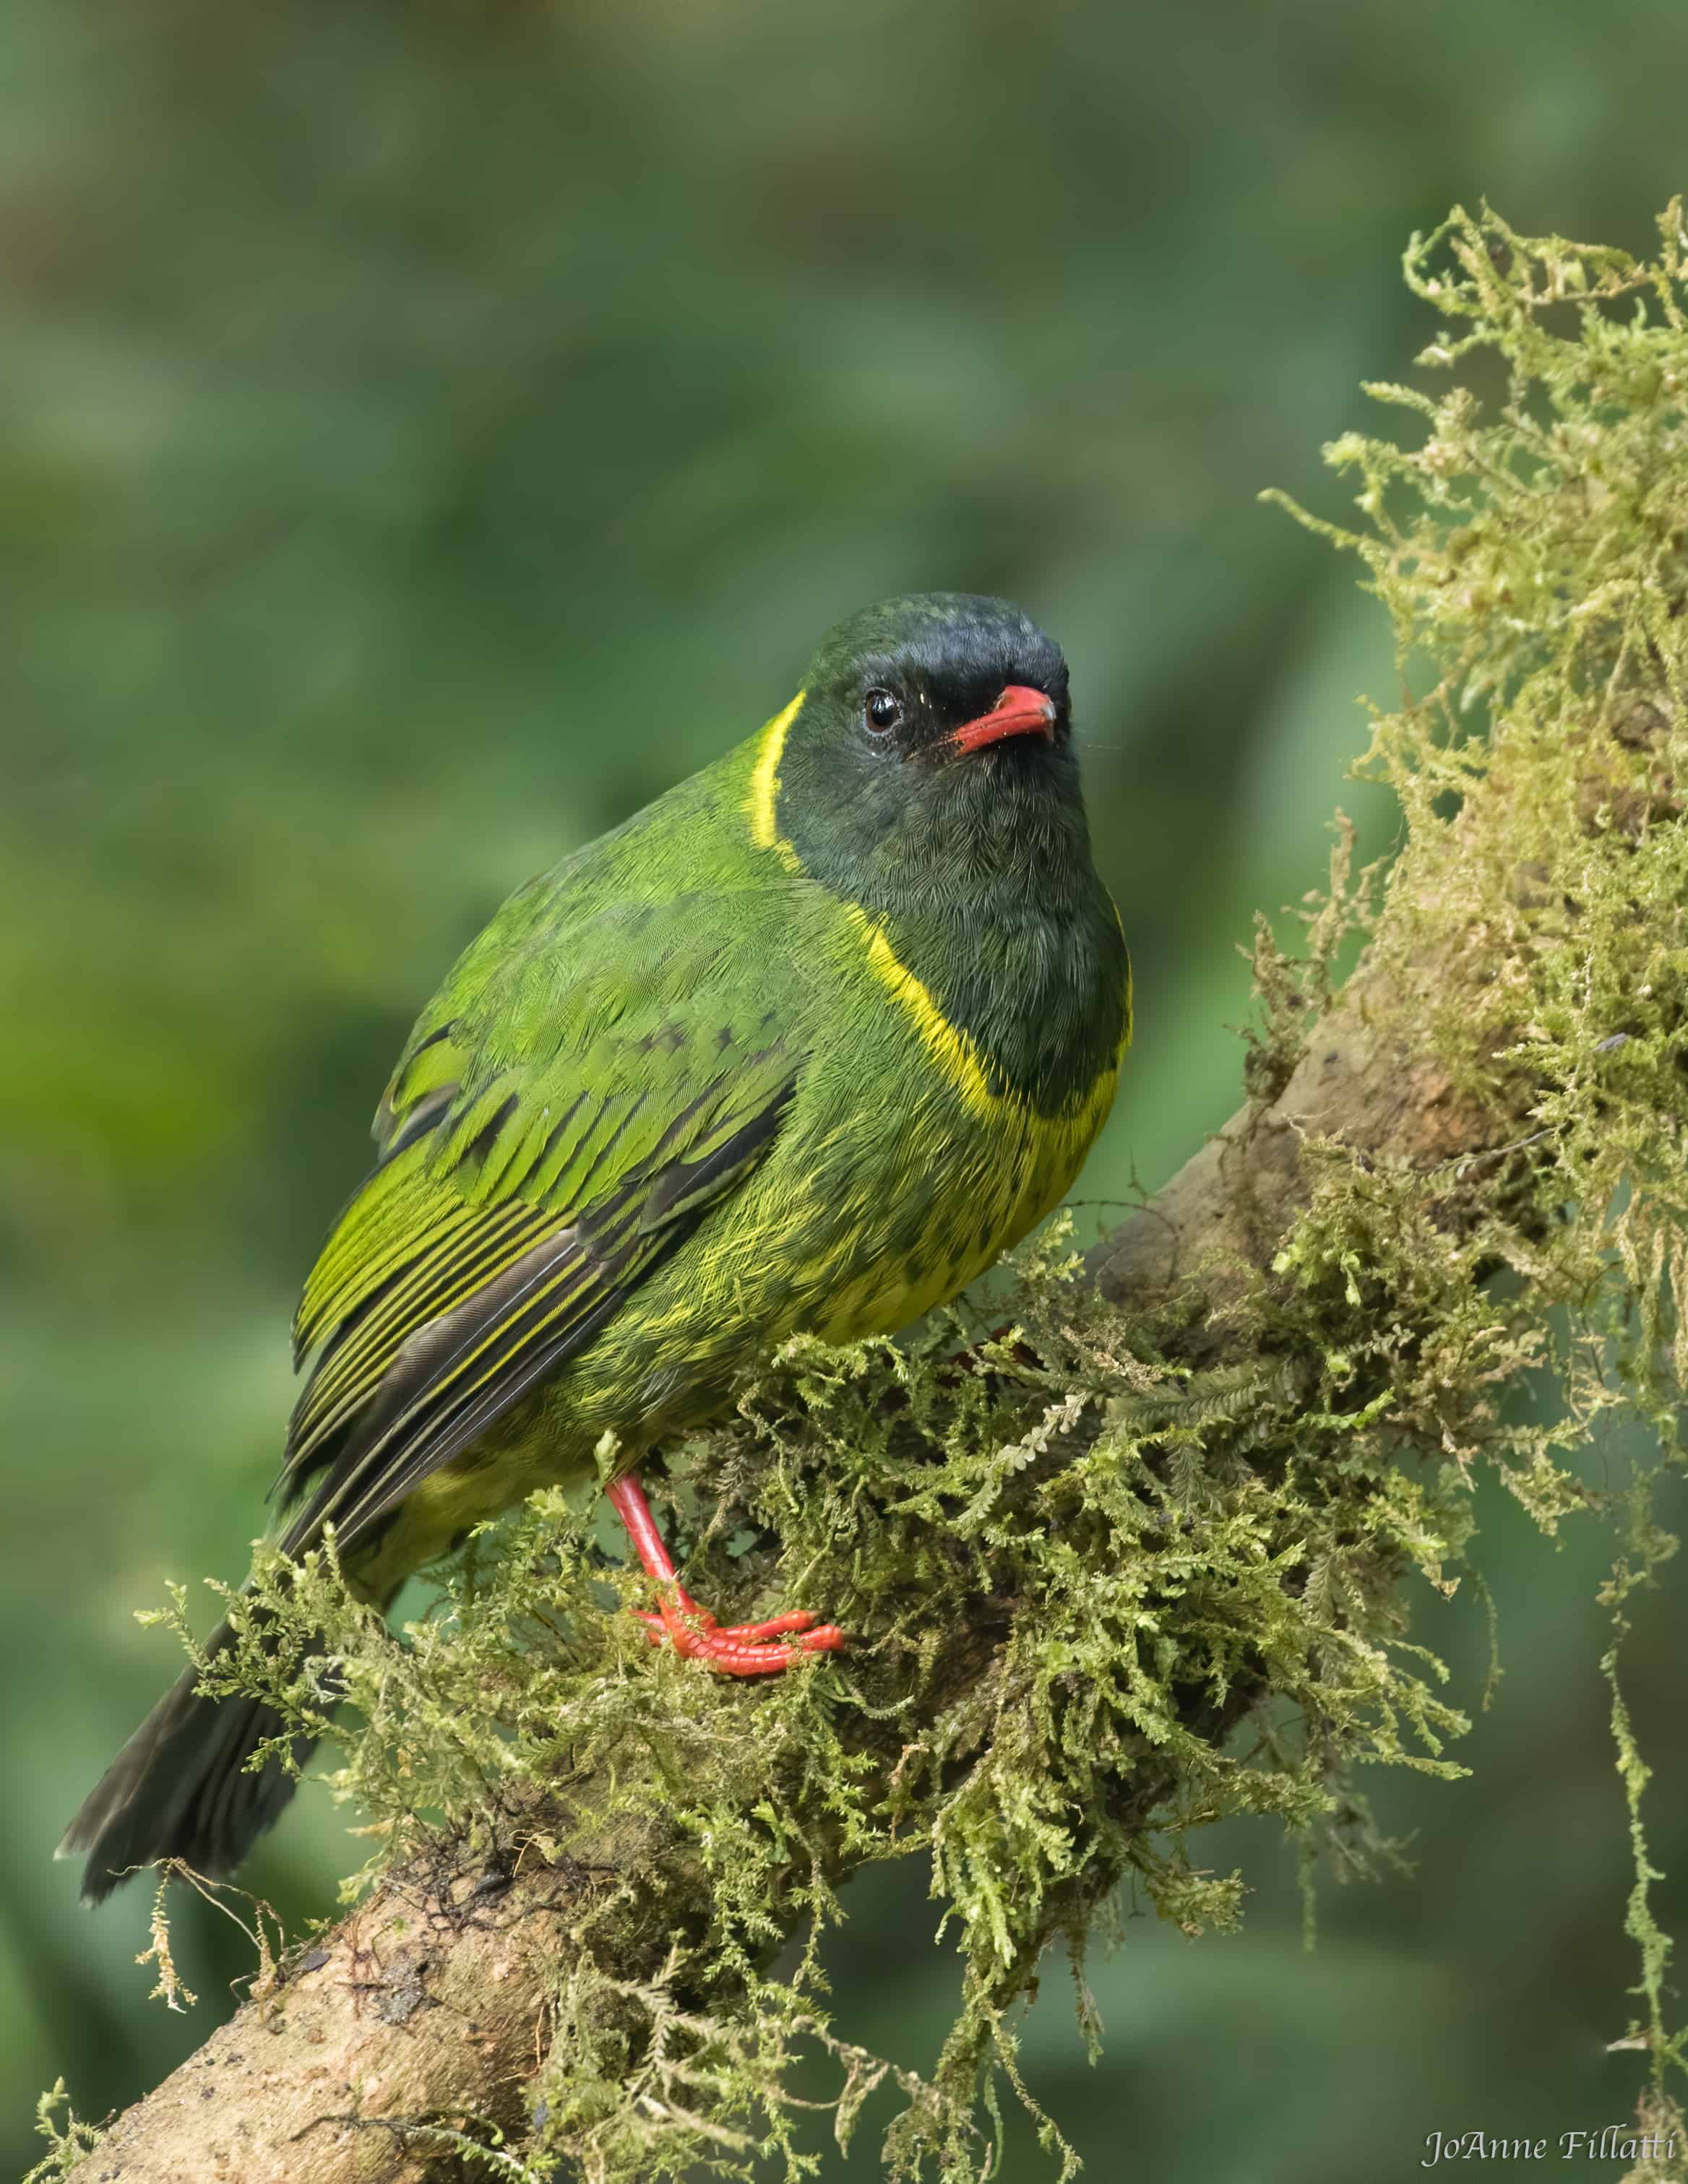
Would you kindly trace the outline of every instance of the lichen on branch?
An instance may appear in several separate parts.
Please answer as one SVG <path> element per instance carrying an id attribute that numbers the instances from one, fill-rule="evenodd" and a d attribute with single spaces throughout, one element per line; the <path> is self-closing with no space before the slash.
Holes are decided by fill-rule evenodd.
<path id="1" fill-rule="evenodd" d="M 1547 1529 L 1587 1512 L 1614 1519 L 1613 1713 L 1638 1865 L 1631 1909 L 1654 2114 L 1668 2114 L 1685 2048 L 1665 2020 L 1667 1942 L 1649 1911 L 1641 1760 L 1617 1682 L 1624 1606 L 1674 1546 L 1651 1515 L 1651 1473 L 1606 1486 L 1582 1460 L 1603 1417 L 1638 1415 L 1674 1465 L 1688 1351 L 1679 1303 L 1688 1272 L 1688 905 L 1685 238 L 1674 206 L 1650 265 L 1458 214 L 1407 253 L 1407 280 L 1443 322 L 1419 362 L 1442 389 L 1373 388 L 1412 421 L 1415 443 L 1349 434 L 1327 452 L 1358 485 L 1359 528 L 1295 512 L 1362 564 L 1395 624 L 1405 698 L 1375 719 L 1362 770 L 1400 800 L 1402 845 L 1390 870 L 1353 877 L 1345 834 L 1295 956 L 1261 934 L 1245 1106 L 1159 1195 L 1083 1262 L 1059 1229 L 1022 1257 L 1008 1297 L 941 1316 L 902 1344 L 788 1345 L 719 1428 L 671 1452 L 671 1513 L 705 1595 L 737 1616 L 773 1595 L 822 1607 L 851 1632 L 850 1652 L 751 1689 L 694 1674 L 621 1612 L 643 1582 L 603 1556 L 590 1511 L 546 1493 L 444 1575 L 436 1606 L 398 1633 L 348 1603 L 328 1550 L 259 1588 L 280 1656 L 249 1641 L 215 1668 L 321 1736 L 373 1833 L 367 1899 L 262 2006 L 351 2041 L 330 1977 L 356 1952 L 360 1981 L 473 1986 L 473 1949 L 497 1947 L 530 2034 L 523 2067 L 444 2057 L 409 2109 L 322 2038 L 264 2112 L 303 2178 L 422 2174 L 432 2148 L 506 2175 L 622 2180 L 807 2174 L 798 2059 L 832 2058 L 840 2138 L 881 2083 L 903 2092 L 885 2153 L 892 2177 L 982 2176 L 998 2077 L 1020 2093 L 1012 2022 L 1053 1942 L 1081 1954 L 1126 1881 L 1192 1934 L 1242 1914 L 1242 1876 L 1201 1871 L 1198 1830 L 1246 1810 L 1362 1866 L 1376 1854 L 1356 1772 L 1379 1762 L 1455 1775 L 1462 1718 L 1439 1662 L 1407 1639 L 1412 1605 L 1481 1572 L 1471 1489 L 1489 1467 Z M 955 2030 L 931 2080 L 848 2046 L 828 2019 L 822 1960 L 842 1878 L 872 1860 L 928 1860 L 934 1919 L 961 1952 Z M 168 2132 L 142 2106 L 117 2127 L 137 2180 Z M 1056 2120 L 1038 2114 L 1053 2175 L 1072 2173 Z"/>

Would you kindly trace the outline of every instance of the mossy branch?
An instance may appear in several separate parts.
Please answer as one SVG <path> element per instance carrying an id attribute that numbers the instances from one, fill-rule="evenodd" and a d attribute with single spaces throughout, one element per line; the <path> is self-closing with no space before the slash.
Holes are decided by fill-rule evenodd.
<path id="1" fill-rule="evenodd" d="M 1353 878 L 1345 831 L 1295 959 L 1262 930 L 1245 1106 L 1082 1266 L 1056 1238 L 1022 1263 L 1010 1306 L 950 1317 L 904 1346 L 793 1345 L 724 1427 L 677 1454 L 671 1498 L 704 1580 L 733 1612 L 794 1591 L 839 1618 L 852 1652 L 762 1690 L 719 1685 L 645 1647 L 582 1513 L 549 1496 L 448 1579 L 437 1613 L 399 1635 L 346 1605 L 328 1556 L 266 1594 L 265 1613 L 298 1641 L 279 1665 L 248 1646 L 226 1671 L 314 1730 L 326 1724 L 308 1641 L 326 1628 L 348 1697 L 338 1786 L 370 1810 L 379 1847 L 365 1897 L 77 2166 L 70 2135 L 57 2170 L 139 2184 L 226 2176 L 307 2184 L 471 2174 L 623 2180 L 805 2173 L 789 2066 L 818 2048 L 837 2066 L 838 2135 L 888 2079 L 905 2097 L 885 2149 L 892 2176 L 983 2174 L 975 2104 L 1000 2075 L 1021 2095 L 1011 2020 L 1055 1939 L 1078 1951 L 1128 1878 L 1188 1930 L 1235 1919 L 1242 1884 L 1193 1868 L 1189 1831 L 1228 1812 L 1263 1811 L 1353 1863 L 1368 1852 L 1354 1769 L 1378 1760 L 1455 1773 L 1440 1666 L 1404 1639 L 1414 1582 L 1449 1591 L 1471 1571 L 1471 1479 L 1490 1464 L 1545 1527 L 1606 1507 L 1619 1519 L 1608 1674 L 1637 1869 L 1627 1926 L 1639 1947 L 1649 2117 L 1669 2116 L 1684 2036 L 1670 2031 L 1641 1809 L 1646 1774 L 1617 1684 L 1624 1602 L 1669 1554 L 1641 1474 L 1618 1490 L 1591 1483 L 1579 1459 L 1605 1413 L 1640 1414 L 1671 1464 L 1688 1370 L 1688 1013 L 1687 354 L 1680 212 L 1671 208 L 1652 265 L 1458 214 L 1408 253 L 1407 278 L 1445 320 L 1421 364 L 1462 375 L 1444 393 L 1374 389 L 1423 421 L 1415 448 L 1351 434 L 1328 452 L 1359 478 L 1360 530 L 1301 517 L 1354 554 L 1395 619 L 1407 699 L 1376 722 L 1364 770 L 1396 790 L 1405 829 L 1393 868 Z M 844 1877 L 872 1859 L 926 1857 L 964 1964 L 955 2030 L 930 2083 L 840 2042 L 827 2018 L 816 1954 Z M 1038 2116 L 1054 2170 L 1072 2169 L 1054 2120 Z M 1345 983 L 1340 951 L 1356 927 L 1365 948 Z"/>

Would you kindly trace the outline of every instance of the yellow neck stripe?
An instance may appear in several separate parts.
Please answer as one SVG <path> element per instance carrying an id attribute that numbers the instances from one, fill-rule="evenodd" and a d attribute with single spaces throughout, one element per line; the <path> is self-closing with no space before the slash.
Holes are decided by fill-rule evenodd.
<path id="1" fill-rule="evenodd" d="M 1005 1103 L 992 1091 L 977 1048 L 970 1035 L 948 1022 L 922 982 L 901 961 L 882 927 L 856 905 L 844 904 L 847 915 L 863 941 L 868 964 L 875 977 L 910 1017 L 941 1070 L 974 1111 L 983 1115 L 998 1110 Z M 801 689 L 786 708 L 769 722 L 760 735 L 746 805 L 754 844 L 773 851 L 791 872 L 803 870 L 794 845 L 779 831 L 777 810 L 780 766 L 788 732 L 807 695 Z"/>
<path id="2" fill-rule="evenodd" d="M 943 1074 L 975 1113 L 983 1117 L 1025 1112 L 1025 1102 L 1017 1095 L 994 1091 L 979 1049 L 969 1033 L 948 1020 L 924 983 L 900 960 L 883 926 L 855 904 L 842 905 L 862 943 L 870 972 L 908 1017 Z M 752 839 L 757 847 L 772 851 L 790 872 L 801 873 L 804 868 L 793 844 L 780 832 L 777 811 L 782 761 L 788 733 L 806 699 L 801 689 L 760 733 L 745 807 Z M 1103 1071 L 1083 1102 L 1078 1128 L 1088 1144 L 1090 1117 L 1110 1103 L 1120 1060 L 1117 1056 L 1111 1069 Z M 1121 1052 L 1129 1037 L 1129 1019 Z"/>
<path id="3" fill-rule="evenodd" d="M 874 975 L 910 1017 L 942 1072 L 961 1094 L 968 1106 L 981 1116 L 999 1113 L 1014 1103 L 992 1090 L 978 1048 L 971 1035 L 947 1020 L 927 987 L 898 956 L 884 929 L 857 905 L 846 905 L 850 920 L 865 941 L 867 962 Z"/>
<path id="4" fill-rule="evenodd" d="M 1024 1120 L 1032 1114 L 1027 1100 L 1018 1093 L 994 1090 L 979 1047 L 970 1034 L 945 1017 L 928 988 L 898 956 L 883 927 L 857 905 L 845 905 L 850 922 L 864 943 L 869 970 L 911 1021 L 939 1068 L 976 1116 L 1001 1122 L 1012 1116 Z M 1068 1133 L 1076 1143 L 1087 1146 L 1111 1103 L 1124 1050 L 1124 1042 L 1110 1065 L 1101 1070 L 1095 1082 L 1060 1114 L 1041 1117 L 1041 1128 Z"/>
<path id="5" fill-rule="evenodd" d="M 753 842 L 759 847 L 773 850 L 789 871 L 799 872 L 803 868 L 792 844 L 779 833 L 777 812 L 780 766 L 788 731 L 805 700 L 806 692 L 800 689 L 788 705 L 770 721 L 762 732 L 746 805 Z"/>

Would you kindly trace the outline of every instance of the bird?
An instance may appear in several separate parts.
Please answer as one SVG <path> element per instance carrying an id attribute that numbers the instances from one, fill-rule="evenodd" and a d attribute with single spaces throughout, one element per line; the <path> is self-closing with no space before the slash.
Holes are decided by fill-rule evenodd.
<path id="1" fill-rule="evenodd" d="M 540 1486 L 599 1481 L 653 1586 L 649 1637 L 714 1672 L 755 1678 L 843 1648 L 845 1634 L 805 1608 L 724 1628 L 684 1590 L 638 1481 L 640 1462 L 727 1407 L 742 1378 L 795 1334 L 838 1342 L 899 1331 L 957 1294 L 1059 1205 L 1111 1109 L 1132 1027 L 1131 969 L 1119 914 L 1095 866 L 1074 748 L 1067 662 L 1056 644 L 1009 601 L 941 591 L 887 600 L 844 620 L 821 641 L 795 697 L 747 739 L 517 891 L 466 949 L 415 1024 L 377 1108 L 375 1166 L 337 1218 L 304 1288 L 293 1331 L 303 1379 L 278 1480 L 283 1557 L 300 1557 L 330 1530 L 352 1590 L 385 1610 L 407 1577 Z M 128 1873 L 171 1858 L 213 1879 L 230 1875 L 291 1795 L 297 1773 L 258 1747 L 288 1734 L 281 1716 L 256 1696 L 206 1695 L 191 1668 L 135 1732 L 72 1821 L 59 1854 L 86 1854 L 83 1896 L 97 1903 Z M 213 1662 L 232 1642 L 226 1622 L 207 1643 Z"/>

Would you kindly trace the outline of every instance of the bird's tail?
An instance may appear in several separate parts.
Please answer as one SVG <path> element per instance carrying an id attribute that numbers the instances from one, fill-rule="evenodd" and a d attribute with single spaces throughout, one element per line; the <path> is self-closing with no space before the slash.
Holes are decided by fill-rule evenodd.
<path id="1" fill-rule="evenodd" d="M 292 1793 L 295 1777 L 274 1754 L 254 1772 L 246 1763 L 262 1742 L 287 1734 L 287 1724 L 273 1707 L 243 1695 L 211 1698 L 198 1692 L 201 1670 L 195 1665 L 164 1696 L 125 1746 L 73 1820 L 58 1850 L 61 1858 L 87 1852 L 82 1889 L 84 1901 L 97 1903 L 132 1870 L 158 1860 L 177 1857 L 202 1875 L 219 1878 L 232 1872 L 258 1836 L 275 1822 Z M 208 1641 L 207 1653 L 213 1659 L 232 1642 L 226 1623 Z M 293 1760 L 302 1766 L 313 1745 L 302 1735 L 293 1739 Z"/>

